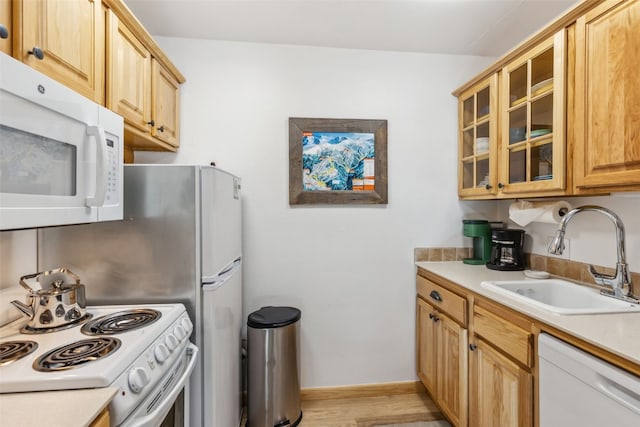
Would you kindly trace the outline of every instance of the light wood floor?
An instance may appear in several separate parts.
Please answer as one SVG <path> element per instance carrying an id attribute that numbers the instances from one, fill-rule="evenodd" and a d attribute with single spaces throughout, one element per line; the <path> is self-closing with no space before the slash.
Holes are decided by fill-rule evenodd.
<path id="1" fill-rule="evenodd" d="M 303 418 L 300 427 L 371 427 L 381 425 L 395 424 L 437 420 L 443 419 L 442 415 L 426 393 L 409 393 L 383 396 L 341 398 L 333 399 L 307 400 L 302 401 Z"/>

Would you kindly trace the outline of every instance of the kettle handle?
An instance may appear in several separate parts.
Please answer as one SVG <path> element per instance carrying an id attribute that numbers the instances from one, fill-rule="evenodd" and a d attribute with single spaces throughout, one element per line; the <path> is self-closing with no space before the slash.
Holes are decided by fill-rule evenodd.
<path id="1" fill-rule="evenodd" d="M 31 274 L 23 276 L 20 278 L 19 282 L 22 287 L 31 292 L 33 290 L 25 281 L 26 279 L 30 279 L 34 278 L 40 274 L 41 273 L 33 273 L 35 274 Z"/>
<path id="2" fill-rule="evenodd" d="M 76 284 L 80 284 L 80 277 L 76 275 L 76 274 L 65 268 L 59 268 L 54 270 L 44 271 L 27 275 L 21 277 L 19 282 L 22 287 L 31 292 L 33 289 L 24 281 L 26 280 L 35 278 L 39 278 L 39 276 L 43 275 L 45 276 L 53 274 L 61 274 L 69 276 L 74 280 L 75 280 Z"/>

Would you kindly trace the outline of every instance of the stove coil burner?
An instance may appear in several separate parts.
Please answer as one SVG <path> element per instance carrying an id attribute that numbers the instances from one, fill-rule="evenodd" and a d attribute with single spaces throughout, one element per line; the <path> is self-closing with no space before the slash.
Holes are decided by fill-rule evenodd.
<path id="1" fill-rule="evenodd" d="M 28 355 L 35 351 L 38 347 L 37 343 L 33 341 L 9 341 L 7 342 L 0 343 L 0 366 L 7 365 Z"/>
<path id="2" fill-rule="evenodd" d="M 34 328 L 27 325 L 23 326 L 20 331 L 20 333 L 33 335 L 38 334 L 42 334 L 59 331 L 74 327 L 82 324 L 86 322 L 91 319 L 94 315 L 88 313 L 83 316 L 73 321 L 66 324 L 55 327 L 45 328 Z"/>
<path id="3" fill-rule="evenodd" d="M 117 350 L 121 345 L 121 341 L 117 338 L 105 337 L 101 337 L 77 341 L 54 349 L 44 354 L 34 361 L 33 368 L 38 371 L 43 372 L 61 371 L 71 369 L 101 358 L 108 356 Z"/>
<path id="4" fill-rule="evenodd" d="M 151 309 L 132 309 L 103 316 L 85 324 L 80 331 L 86 335 L 94 336 L 97 335 L 112 335 L 126 332 L 146 326 L 151 324 L 158 320 L 162 315 L 159 311 Z"/>

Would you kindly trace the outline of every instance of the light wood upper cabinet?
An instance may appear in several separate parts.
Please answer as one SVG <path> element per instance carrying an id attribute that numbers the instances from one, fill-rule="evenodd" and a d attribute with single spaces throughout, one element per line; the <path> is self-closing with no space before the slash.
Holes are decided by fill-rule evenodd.
<path id="1" fill-rule="evenodd" d="M 458 195 L 465 199 L 490 199 L 576 195 L 592 195 L 620 191 L 640 191 L 640 81 L 637 76 L 640 59 L 640 0 L 592 0 L 579 2 L 570 10 L 521 44 L 453 93 L 459 99 L 459 152 Z M 498 128 L 497 159 L 492 153 L 494 132 L 488 131 L 494 118 L 479 114 L 479 100 L 484 98 L 483 90 L 496 74 L 499 82 L 496 90 L 498 99 Z M 489 132 L 490 152 L 477 154 L 477 139 L 484 137 Z M 497 170 L 497 180 L 492 179 Z"/>
<path id="2" fill-rule="evenodd" d="M 640 0 L 611 0 L 603 3 L 578 19 L 576 23 L 575 127 L 574 182 L 576 193 L 589 193 L 592 189 L 617 190 L 640 190 L 640 81 L 638 72 L 640 61 Z"/>
<path id="3" fill-rule="evenodd" d="M 566 86 L 566 31 L 563 29 L 505 64 L 501 69 L 458 94 L 459 112 L 458 157 L 458 195 L 465 199 L 486 199 L 559 195 L 566 194 L 566 133 L 565 118 Z"/>
<path id="4" fill-rule="evenodd" d="M 107 54 L 108 60 L 107 107 L 124 117 L 125 124 L 143 133 L 150 133 L 151 109 L 151 92 L 150 87 L 151 55 L 145 47 L 136 37 L 128 27 L 123 24 L 113 12 L 108 11 L 108 42 Z"/>
<path id="5" fill-rule="evenodd" d="M 459 95 L 458 109 L 459 119 L 458 144 L 458 193 L 460 197 L 469 198 L 481 198 L 494 197 L 497 193 L 498 116 L 498 73 L 495 74 Z"/>
<path id="6" fill-rule="evenodd" d="M 179 144 L 179 83 L 173 75 L 154 58 L 152 58 L 152 63 L 151 96 L 152 114 L 155 124 L 152 128 L 152 135 L 172 146 L 177 147 Z"/>
<path id="7" fill-rule="evenodd" d="M 66 1 L 56 0 L 22 0 L 13 2 L 15 21 L 13 27 L 21 28 L 14 39 L 14 56 L 23 62 L 100 104 L 104 103 L 104 17 L 102 13 L 101 0 L 70 0 Z"/>
<path id="8" fill-rule="evenodd" d="M 108 14 L 107 51 L 108 65 L 107 82 L 107 107 L 122 115 L 125 120 L 125 140 L 129 149 L 138 150 L 161 150 L 176 151 L 179 145 L 179 88 L 180 80 L 159 62 L 130 29 L 110 10 Z"/>
<path id="9" fill-rule="evenodd" d="M 12 29 L 12 5 L 11 0 L 0 0 L 0 25 L 4 28 L 0 28 L 0 32 L 6 32 L 6 37 L 4 37 L 4 34 L 0 34 L 0 51 L 9 55 L 13 54 L 12 53 L 12 42 L 13 38 Z"/>
<path id="10" fill-rule="evenodd" d="M 481 339 L 477 339 L 471 354 L 469 392 L 471 397 L 470 404 L 469 425 L 481 427 L 528 427 L 533 425 L 532 405 L 533 397 L 532 375 L 526 370 L 503 355 Z"/>
<path id="11" fill-rule="evenodd" d="M 179 86 L 186 80 L 121 0 L 0 0 L 0 24 L 7 28 L 10 36 L 6 39 L 0 38 L 0 51 L 7 53 L 85 96 L 123 116 L 125 120 L 125 160 L 131 162 L 134 150 L 176 151 L 179 145 Z"/>
<path id="12" fill-rule="evenodd" d="M 500 105 L 501 113 L 501 137 L 498 187 L 501 193 L 508 196 L 555 191 L 563 194 L 566 182 L 565 105 L 565 95 L 566 31 L 562 30 L 550 38 L 536 46 L 503 68 Z"/>

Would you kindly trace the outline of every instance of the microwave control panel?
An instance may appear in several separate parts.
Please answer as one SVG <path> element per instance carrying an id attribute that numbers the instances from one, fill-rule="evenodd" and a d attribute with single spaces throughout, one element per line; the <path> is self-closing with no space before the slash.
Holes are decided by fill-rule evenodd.
<path id="1" fill-rule="evenodd" d="M 105 197 L 105 205 L 118 203 L 118 180 L 119 176 L 118 165 L 118 156 L 117 141 L 108 138 L 106 139 L 107 149 L 107 189 Z"/>

